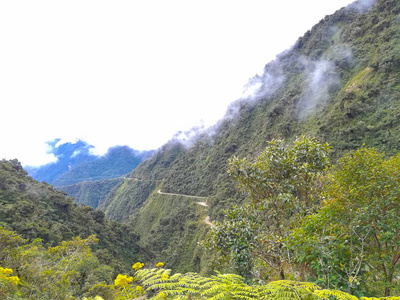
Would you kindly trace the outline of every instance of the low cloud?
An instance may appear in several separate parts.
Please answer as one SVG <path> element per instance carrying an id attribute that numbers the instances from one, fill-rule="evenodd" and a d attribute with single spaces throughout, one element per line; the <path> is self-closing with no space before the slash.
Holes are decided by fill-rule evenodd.
<path id="1" fill-rule="evenodd" d="M 364 13 L 368 11 L 376 2 L 376 0 L 358 0 L 349 5 L 347 8 L 348 9 L 357 11 L 359 13 Z"/>
<path id="2" fill-rule="evenodd" d="M 258 74 L 251 78 L 243 88 L 242 97 L 231 103 L 228 107 L 224 117 L 219 123 L 223 122 L 225 120 L 229 120 L 237 117 L 238 114 L 241 109 L 251 107 L 258 103 L 258 101 L 262 99 L 264 100 L 272 97 L 276 93 L 278 89 L 282 87 L 285 81 L 285 76 L 283 75 L 282 64 L 278 56 L 276 59 L 265 66 L 264 71 L 262 75 L 258 75 Z"/>
<path id="3" fill-rule="evenodd" d="M 196 142 L 199 138 L 201 136 L 207 136 L 211 137 L 213 131 L 214 130 L 210 129 L 214 127 L 206 128 L 205 128 L 204 124 L 200 124 L 200 125 L 195 126 L 188 130 L 184 131 L 179 131 L 173 135 L 175 136 L 169 141 L 173 143 L 178 143 L 182 145 L 186 148 L 191 148 Z"/>
<path id="4" fill-rule="evenodd" d="M 339 45 L 332 47 L 331 53 L 327 56 L 328 60 L 329 60 L 335 63 L 335 65 L 341 69 L 347 69 L 353 67 L 355 63 L 354 58 L 353 52 L 352 52 L 351 48 L 346 45 Z"/>
<path id="5" fill-rule="evenodd" d="M 306 87 L 302 94 L 301 99 L 298 104 L 298 116 L 300 119 L 306 117 L 320 108 L 329 100 L 331 94 L 339 88 L 340 80 L 337 67 L 332 61 L 326 60 L 313 60 L 304 57 L 300 59 L 301 63 L 304 67 L 304 75 L 306 79 Z"/>

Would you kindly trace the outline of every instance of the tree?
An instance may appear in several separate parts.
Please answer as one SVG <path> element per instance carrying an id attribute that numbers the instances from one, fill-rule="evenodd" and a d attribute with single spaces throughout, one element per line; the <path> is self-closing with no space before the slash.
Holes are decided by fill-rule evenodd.
<path id="1" fill-rule="evenodd" d="M 248 277 L 252 266 L 257 266 L 253 274 L 260 278 L 274 278 L 285 279 L 287 273 L 294 273 L 293 264 L 293 256 L 287 245 L 286 240 L 292 228 L 296 227 L 304 216 L 310 214 L 318 204 L 321 187 L 320 178 L 330 166 L 329 155 L 330 148 L 327 144 L 322 145 L 316 139 L 302 136 L 294 141 L 294 145 L 290 148 L 285 145 L 283 140 L 272 140 L 263 153 L 253 162 L 234 157 L 230 161 L 229 175 L 237 184 L 238 188 L 245 192 L 249 197 L 250 203 L 241 207 L 236 207 L 226 212 L 226 219 L 211 230 L 206 243 L 210 248 L 217 249 L 222 257 L 229 257 L 229 261 L 240 275 Z"/>
<path id="2" fill-rule="evenodd" d="M 72 297 L 79 297 L 87 293 L 92 286 L 102 281 L 111 281 L 113 269 L 106 265 L 102 265 L 92 252 L 90 247 L 97 243 L 97 239 L 93 235 L 86 239 L 74 238 L 70 241 L 63 241 L 60 245 L 46 249 L 41 243 L 39 239 L 29 242 L 13 232 L 0 227 L 0 270 L 14 270 L 15 276 L 8 276 L 14 273 L 4 273 L 0 272 L 0 298 L 3 299 L 1 292 L 5 295 L 7 299 L 75 299 Z M 18 285 L 19 280 L 21 280 L 21 286 L 16 290 L 12 290 L 13 285 Z M 2 287 L 7 280 L 9 286 Z"/>
<path id="3" fill-rule="evenodd" d="M 326 200 L 322 202 L 320 210 L 313 215 L 306 218 L 301 227 L 293 236 L 294 246 L 300 250 L 299 259 L 303 262 L 315 261 L 311 266 L 321 279 L 323 274 L 328 275 L 326 268 L 330 268 L 329 274 L 335 277 L 333 285 L 340 288 L 347 287 L 348 291 L 358 287 L 363 293 L 377 294 L 379 289 L 384 292 L 384 296 L 389 296 L 393 289 L 400 290 L 396 283 L 400 269 L 400 169 L 400 154 L 387 158 L 375 149 L 364 147 L 343 157 L 328 178 L 325 190 Z M 325 285 L 328 278 L 325 276 Z"/>

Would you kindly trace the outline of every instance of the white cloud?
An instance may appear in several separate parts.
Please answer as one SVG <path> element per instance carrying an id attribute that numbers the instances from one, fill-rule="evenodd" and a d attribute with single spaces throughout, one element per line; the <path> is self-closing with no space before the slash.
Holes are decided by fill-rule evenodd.
<path id="1" fill-rule="evenodd" d="M 45 141 L 61 138 L 67 140 L 82 138 L 95 146 L 98 152 L 104 152 L 112 145 L 129 145 L 136 149 L 148 149 L 160 147 L 177 132 L 190 129 L 202 119 L 207 127 L 223 116 L 229 103 L 241 96 L 242 90 L 248 79 L 261 72 L 265 64 L 294 43 L 296 39 L 326 15 L 351 2 L 347 0 L 305 1 L 290 0 L 274 1 L 256 0 L 244 1 L 176 1 L 103 1 L 99 0 L 43 1 L 0 1 L 0 21 L 2 46 L 0 50 L 0 94 L 2 115 L 0 125 L 9 131 L 3 135 L 0 157 L 20 159 L 23 164 L 42 164 L 48 157 L 44 150 Z"/>

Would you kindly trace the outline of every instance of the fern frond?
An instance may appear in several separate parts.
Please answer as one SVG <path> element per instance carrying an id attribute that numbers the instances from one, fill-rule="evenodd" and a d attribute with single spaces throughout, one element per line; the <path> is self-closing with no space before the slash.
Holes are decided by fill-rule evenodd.
<path id="1" fill-rule="evenodd" d="M 325 290 L 317 290 L 313 293 L 322 299 L 331 299 L 334 297 L 338 300 L 358 300 L 358 298 L 347 293 L 337 290 L 329 290 L 323 289 Z"/>
<path id="2" fill-rule="evenodd" d="M 382 297 L 378 298 L 372 297 L 361 297 L 360 300 L 400 300 L 400 296 L 393 296 L 389 297 Z"/>

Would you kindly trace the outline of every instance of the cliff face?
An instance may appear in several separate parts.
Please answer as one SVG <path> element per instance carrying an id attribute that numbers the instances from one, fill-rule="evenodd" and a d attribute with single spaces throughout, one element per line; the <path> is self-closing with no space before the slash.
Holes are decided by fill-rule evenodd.
<path id="1" fill-rule="evenodd" d="M 210 256 L 203 253 L 197 244 L 209 227 L 204 221 L 205 216 L 210 216 L 211 220 L 221 220 L 225 209 L 244 200 L 245 196 L 238 193 L 226 173 L 229 158 L 235 155 L 250 159 L 262 151 L 268 141 L 274 138 L 283 138 L 289 141 L 302 134 L 311 134 L 332 146 L 334 159 L 365 144 L 383 150 L 390 155 L 400 148 L 400 4 L 398 0 L 359 1 L 323 19 L 295 43 L 293 47 L 265 66 L 263 75 L 250 79 L 249 86 L 256 92 L 251 96 L 237 101 L 230 106 L 225 117 L 214 127 L 196 137 L 188 148 L 173 141 L 166 145 L 129 175 L 132 179 L 115 187 L 101 206 L 108 217 L 132 224 L 135 230 L 141 234 L 141 246 L 146 249 L 150 257 L 167 262 L 168 266 L 178 271 L 192 270 L 206 272 Z M 197 200 L 182 195 L 208 197 L 208 206 L 200 206 Z M 180 195 L 159 194 L 159 189 L 163 192 Z"/>

